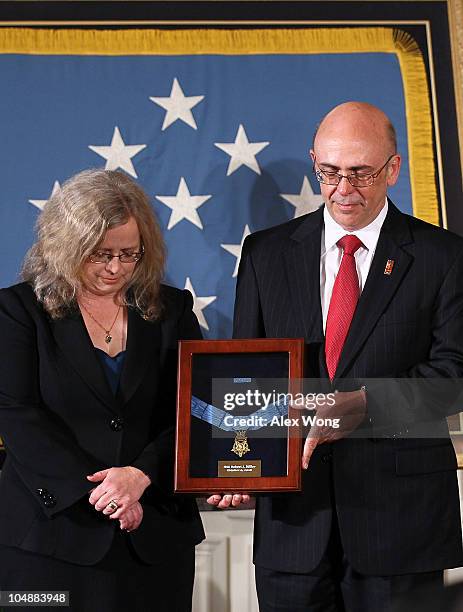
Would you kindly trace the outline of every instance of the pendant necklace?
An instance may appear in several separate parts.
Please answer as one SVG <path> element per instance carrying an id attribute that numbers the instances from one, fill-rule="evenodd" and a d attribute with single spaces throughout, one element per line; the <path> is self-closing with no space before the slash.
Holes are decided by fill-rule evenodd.
<path id="1" fill-rule="evenodd" d="M 110 334 L 111 331 L 114 326 L 119 314 L 121 308 L 121 304 L 120 303 L 115 317 L 112 324 L 109 329 L 106 329 L 92 314 L 85 306 L 81 301 L 80 304 L 91 318 L 105 333 L 105 343 L 109 344 L 112 340 L 112 336 Z"/>

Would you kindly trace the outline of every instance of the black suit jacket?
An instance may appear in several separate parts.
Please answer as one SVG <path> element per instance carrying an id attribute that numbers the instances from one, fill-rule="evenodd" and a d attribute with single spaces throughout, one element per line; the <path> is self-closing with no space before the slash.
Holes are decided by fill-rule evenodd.
<path id="1" fill-rule="evenodd" d="M 188 292 L 162 286 L 161 297 L 165 307 L 162 320 L 147 322 L 132 308 L 128 308 L 128 329 L 126 355 L 117 396 L 113 395 L 79 312 L 53 321 L 38 303 L 30 286 L 24 283 L 0 291 L 0 433 L 6 445 L 7 455 L 0 477 L 0 540 L 2 544 L 83 564 L 94 564 L 103 557 L 110 547 L 118 521 L 107 520 L 88 503 L 88 493 L 93 486 L 85 476 L 105 467 L 132 465 L 142 469 L 153 480 L 141 499 L 145 515 L 140 527 L 130 535 L 137 553 L 148 563 L 155 563 L 201 541 L 204 535 L 194 500 L 172 496 L 173 473 L 177 343 L 180 338 L 193 339 L 201 337 L 197 321 L 192 311 L 192 297 Z"/>
<path id="2" fill-rule="evenodd" d="M 302 493 L 258 498 L 255 522 L 255 564 L 284 571 L 311 571 L 319 562 L 329 539 L 333 512 L 337 513 L 344 550 L 352 566 L 364 574 L 387 575 L 429 571 L 463 564 L 455 455 L 444 416 L 458 410 L 430 387 L 416 403 L 408 402 L 401 388 L 395 393 L 379 381 L 367 390 L 371 436 L 364 439 L 347 438 L 317 447 L 303 478 Z M 337 369 L 332 388 L 342 388 L 345 380 L 355 379 L 357 389 L 366 378 L 462 378 L 463 367 L 463 239 L 402 213 L 390 202 L 368 276 Z M 244 243 L 237 287 L 234 327 L 234 337 L 304 337 L 308 347 L 309 375 L 327 380 L 320 294 L 320 257 L 323 215 L 321 210 L 251 236 Z M 432 422 L 432 437 L 425 438 L 418 432 L 423 421 Z M 394 260 L 392 274 L 384 275 L 386 260 Z"/>

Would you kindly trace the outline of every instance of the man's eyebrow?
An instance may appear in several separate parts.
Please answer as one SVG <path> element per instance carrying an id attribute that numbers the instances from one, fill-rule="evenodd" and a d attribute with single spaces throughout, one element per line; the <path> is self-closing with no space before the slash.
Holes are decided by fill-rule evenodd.
<path id="1" fill-rule="evenodd" d="M 353 172 L 373 170 L 374 168 L 372 166 L 366 165 L 359 165 L 357 166 L 352 166 L 348 168 L 346 169 Z M 317 162 L 317 163 L 319 167 L 323 167 L 334 171 L 338 171 L 341 169 L 340 168 L 334 165 L 324 162 Z"/>

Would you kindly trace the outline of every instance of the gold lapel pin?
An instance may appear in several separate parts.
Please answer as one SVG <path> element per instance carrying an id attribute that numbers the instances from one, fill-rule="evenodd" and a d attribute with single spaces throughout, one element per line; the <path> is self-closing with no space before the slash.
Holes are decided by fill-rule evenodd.
<path id="1" fill-rule="evenodd" d="M 386 263 L 384 271 L 384 275 L 391 275 L 394 265 L 394 260 L 388 259 Z"/>

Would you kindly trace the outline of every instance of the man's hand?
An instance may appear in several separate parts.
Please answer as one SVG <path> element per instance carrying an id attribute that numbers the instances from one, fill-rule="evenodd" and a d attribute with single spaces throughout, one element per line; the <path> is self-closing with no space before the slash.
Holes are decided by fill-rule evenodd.
<path id="1" fill-rule="evenodd" d="M 140 502 L 136 502 L 124 511 L 122 513 L 119 518 L 120 529 L 128 531 L 133 531 L 139 527 L 142 521 L 143 517 L 143 508 Z M 115 518 L 114 515 L 110 515 L 110 519 Z"/>
<path id="2" fill-rule="evenodd" d="M 241 505 L 249 504 L 250 500 L 250 496 L 247 494 L 236 493 L 234 494 L 227 494 L 222 496 L 218 494 L 214 494 L 207 498 L 207 503 L 211 505 L 215 506 L 221 509 L 225 509 L 230 507 L 230 505 L 233 507 L 237 507 Z"/>
<path id="3" fill-rule="evenodd" d="M 122 516 L 122 513 L 139 500 L 146 488 L 150 485 L 150 478 L 140 470 L 132 466 L 125 467 L 115 467 L 99 471 L 87 476 L 88 481 L 101 483 L 90 493 L 89 501 L 97 510 L 118 519 Z M 113 500 L 117 505 L 116 510 L 107 505 Z"/>
<path id="4" fill-rule="evenodd" d="M 316 447 L 320 444 L 333 442 L 347 436 L 358 427 L 365 418 L 366 410 L 366 392 L 362 389 L 357 391 L 335 393 L 335 404 L 331 406 L 322 406 L 317 409 L 316 419 L 339 419 L 339 428 L 334 428 L 327 425 L 320 426 L 316 425 L 312 426 L 308 435 L 305 441 L 302 458 L 302 465 L 303 469 L 307 469 L 312 454 Z"/>

